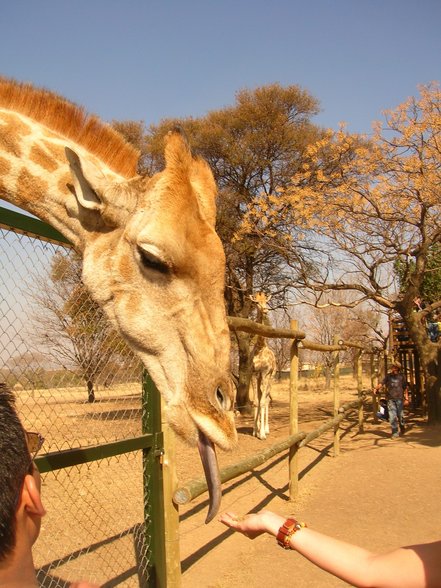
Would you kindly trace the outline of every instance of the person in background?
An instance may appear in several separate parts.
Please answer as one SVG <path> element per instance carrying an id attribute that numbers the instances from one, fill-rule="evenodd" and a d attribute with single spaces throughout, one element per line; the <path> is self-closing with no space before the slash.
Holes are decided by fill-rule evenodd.
<path id="1" fill-rule="evenodd" d="M 400 433 L 404 434 L 405 430 L 404 417 L 404 405 L 408 405 L 409 401 L 409 392 L 406 379 L 403 373 L 401 373 L 401 365 L 397 362 L 393 362 L 390 371 L 385 377 L 381 383 L 374 388 L 374 393 L 377 394 L 382 388 L 386 388 L 386 397 L 390 424 L 392 430 L 391 439 L 399 438 Z"/>
<path id="2" fill-rule="evenodd" d="M 39 473 L 33 461 L 44 441 L 39 433 L 25 431 L 19 419 L 15 406 L 14 396 L 5 384 L 0 383 L 0 487 L 1 491 L 0 508 L 0 588 L 35 588 L 39 586 L 34 566 L 32 548 L 40 532 L 41 520 L 45 513 L 40 494 L 41 482 Z M 70 588 L 98 588 L 98 586 L 85 582 L 74 582 Z"/>
<path id="3" fill-rule="evenodd" d="M 415 311 L 421 311 L 425 309 L 426 305 L 421 298 L 421 297 L 417 296 L 419 297 L 415 297 L 413 301 L 415 305 Z"/>
<path id="4" fill-rule="evenodd" d="M 230 511 L 221 515 L 220 522 L 253 540 L 264 532 L 274 536 L 281 548 L 294 550 L 322 569 L 354 586 L 361 587 L 392 588 L 439 588 L 441 584 L 441 541 L 398 548 L 388 553 L 378 554 L 320 533 L 291 517 L 287 519 L 270 511 L 261 512 L 240 517 Z M 295 574 L 293 569 L 292 586 L 295 586 Z"/>
<path id="5" fill-rule="evenodd" d="M 431 319 L 427 323 L 427 329 L 429 337 L 432 342 L 437 343 L 441 335 L 441 323 L 439 313 L 435 311 L 432 315 Z"/>

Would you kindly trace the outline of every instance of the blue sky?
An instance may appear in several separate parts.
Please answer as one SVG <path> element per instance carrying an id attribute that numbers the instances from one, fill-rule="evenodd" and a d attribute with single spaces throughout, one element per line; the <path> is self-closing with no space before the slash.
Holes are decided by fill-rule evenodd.
<path id="1" fill-rule="evenodd" d="M 148 125 L 167 117 L 200 116 L 211 110 L 234 104 L 235 92 L 278 81 L 283 85 L 299 84 L 320 100 L 322 111 L 314 120 L 323 126 L 337 128 L 339 121 L 346 121 L 351 132 L 370 132 L 372 120 L 380 119 L 382 110 L 395 107 L 409 96 L 417 94 L 417 85 L 441 79 L 441 2 L 437 0 L 77 0 L 9 0 L 2 3 L 0 32 L 0 74 L 54 90 L 107 120 L 141 119 Z"/>
<path id="2" fill-rule="evenodd" d="M 441 79 L 441 0 L 49 0 L 2 0 L 0 26 L 0 74 L 49 88 L 82 105 L 105 120 L 143 120 L 148 126 L 168 117 L 202 116 L 209 111 L 233 104 L 237 90 L 278 82 L 283 85 L 299 84 L 320 101 L 322 112 L 313 120 L 323 126 L 337 128 L 340 121 L 346 121 L 351 132 L 369 133 L 373 120 L 380 119 L 382 110 L 395 107 L 417 91 L 417 85 Z"/>

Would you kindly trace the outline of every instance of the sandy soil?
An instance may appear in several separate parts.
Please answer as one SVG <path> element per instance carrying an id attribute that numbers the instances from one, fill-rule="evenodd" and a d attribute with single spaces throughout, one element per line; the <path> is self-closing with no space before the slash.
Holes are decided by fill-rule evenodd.
<path id="1" fill-rule="evenodd" d="M 441 430 L 426 425 L 419 414 L 407 414 L 408 427 L 405 436 L 397 440 L 390 440 L 389 424 L 385 423 L 374 424 L 371 413 L 367 418 L 363 433 L 359 433 L 356 412 L 351 417 L 343 422 L 340 457 L 333 457 L 332 434 L 328 433 L 300 451 L 299 459 L 301 468 L 299 495 L 292 504 L 288 499 L 286 453 L 245 475 L 226 484 L 224 488 L 222 510 L 232 510 L 241 514 L 266 508 L 288 515 L 293 513 L 313 528 L 373 550 L 385 551 L 401 545 L 440 539 L 441 513 L 438 494 L 441 478 Z M 183 588 L 257 588 L 263 586 L 331 587 L 347 585 L 317 568 L 297 554 L 281 550 L 272 538 L 262 537 L 252 541 L 227 529 L 216 520 L 205 526 L 206 500 L 201 497 L 186 508 L 181 507 L 180 544 Z M 267 441 L 259 441 L 251 436 L 251 420 L 239 418 L 238 429 L 240 433 L 239 454 L 251 454 L 287 436 L 287 406 L 283 389 L 276 387 L 271 418 L 271 434 Z M 317 392 L 304 392 L 300 401 L 301 430 L 312 430 L 318 423 L 330 417 L 332 409 L 331 395 Z M 347 390 L 343 392 L 343 400 L 354 398 L 354 394 Z M 181 469 L 185 467 L 184 448 L 178 448 L 181 454 Z M 231 458 L 222 454 L 220 462 L 228 462 Z"/>

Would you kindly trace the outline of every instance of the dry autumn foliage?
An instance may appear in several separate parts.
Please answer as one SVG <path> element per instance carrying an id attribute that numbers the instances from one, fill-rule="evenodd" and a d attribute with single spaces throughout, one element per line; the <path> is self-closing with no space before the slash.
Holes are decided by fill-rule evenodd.
<path id="1" fill-rule="evenodd" d="M 255 234 L 261 239 L 276 240 L 288 263 L 294 263 L 303 268 L 297 285 L 320 297 L 323 292 L 347 290 L 353 293 L 352 306 L 367 300 L 402 316 L 417 348 L 425 374 L 430 422 L 441 422 L 441 341 L 433 342 L 427 337 L 426 320 L 441 309 L 440 296 L 420 312 L 415 312 L 414 298 L 421 295 L 431 253 L 441 241 L 441 92 L 437 83 L 419 87 L 420 96 L 410 98 L 393 110 L 384 112 L 384 124 L 376 123 L 371 138 L 348 134 L 343 127 L 336 132 L 330 131 L 319 141 L 309 147 L 301 169 L 293 174 L 290 186 L 280 188 L 269 195 L 261 193 L 252 202 L 236 235 L 237 240 L 243 239 L 245 235 Z M 397 262 L 407 275 L 405 287 L 399 286 L 395 269 Z M 309 252 L 308 265 L 301 253 L 302 249 Z"/>

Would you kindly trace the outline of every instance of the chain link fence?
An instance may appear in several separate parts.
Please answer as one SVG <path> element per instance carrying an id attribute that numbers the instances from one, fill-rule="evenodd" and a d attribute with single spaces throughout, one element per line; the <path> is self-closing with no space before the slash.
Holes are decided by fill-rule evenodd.
<path id="1" fill-rule="evenodd" d="M 40 432 L 45 439 L 43 454 L 37 461 L 42 477 L 42 497 L 47 511 L 34 552 L 40 585 L 51 588 L 68 586 L 71 581 L 83 579 L 104 586 L 154 586 L 159 572 L 154 546 L 156 540 L 158 561 L 162 559 L 160 542 L 151 531 L 153 514 L 160 516 L 160 491 L 151 487 L 161 482 L 159 464 L 161 434 L 151 432 L 159 421 L 145 395 L 155 396 L 156 390 L 142 386 L 142 366 L 107 321 L 102 311 L 90 298 L 81 281 L 81 262 L 68 244 L 35 234 L 51 235 L 53 230 L 40 222 L 0 208 L 0 379 L 15 391 L 20 416 L 26 429 Z M 30 224 L 33 229 L 27 233 L 21 227 Z M 9 220 L 13 215 L 15 228 L 11 228 Z"/>

